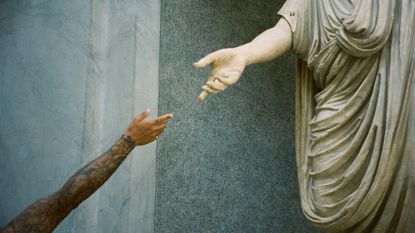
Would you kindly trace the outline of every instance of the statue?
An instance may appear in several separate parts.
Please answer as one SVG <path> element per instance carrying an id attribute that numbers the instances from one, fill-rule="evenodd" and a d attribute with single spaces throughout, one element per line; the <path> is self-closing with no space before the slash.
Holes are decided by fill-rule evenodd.
<path id="1" fill-rule="evenodd" d="M 275 26 L 259 35 L 251 42 L 235 48 L 223 49 L 210 54 L 193 65 L 199 68 L 212 64 L 211 72 L 199 98 L 202 103 L 208 94 L 221 92 L 238 80 L 247 65 L 268 61 L 292 50 L 298 57 L 296 79 L 296 148 L 297 168 L 301 201 L 304 214 L 311 223 L 326 232 L 345 233 L 376 232 L 414 232 L 415 226 L 415 69 L 415 0 L 362 0 L 332 1 L 288 0 L 279 12 L 282 17 Z"/>

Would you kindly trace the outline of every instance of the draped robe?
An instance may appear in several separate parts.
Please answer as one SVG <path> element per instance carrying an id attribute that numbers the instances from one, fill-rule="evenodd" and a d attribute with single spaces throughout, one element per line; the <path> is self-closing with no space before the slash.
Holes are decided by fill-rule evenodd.
<path id="1" fill-rule="evenodd" d="M 288 0 L 279 13 L 290 24 L 293 37 L 293 51 L 298 55 L 296 85 L 296 144 L 297 168 L 301 201 L 304 214 L 311 223 L 326 232 L 341 233 L 380 232 L 395 232 L 410 233 L 415 231 L 415 116 L 413 112 L 415 103 L 415 1 L 411 0 Z"/>

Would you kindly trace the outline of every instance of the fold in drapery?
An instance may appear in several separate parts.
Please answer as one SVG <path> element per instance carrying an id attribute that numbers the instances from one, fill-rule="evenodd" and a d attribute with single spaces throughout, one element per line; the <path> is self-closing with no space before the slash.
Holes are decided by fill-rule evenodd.
<path id="1" fill-rule="evenodd" d="M 343 22 L 343 27 L 338 30 L 338 33 L 336 38 L 338 43 L 347 53 L 357 57 L 364 57 L 372 55 L 378 52 L 383 48 L 389 37 L 394 20 L 395 0 L 360 0 L 356 5 L 350 16 L 346 17 Z"/>
<path id="2" fill-rule="evenodd" d="M 415 2 L 408 0 L 391 1 L 387 0 L 333 1 L 325 1 L 291 0 L 286 3 L 279 13 L 289 22 L 293 31 L 293 48 L 300 58 L 297 66 L 296 129 L 297 166 L 303 212 L 314 225 L 329 232 L 411 232 L 415 226 L 415 171 L 414 167 L 415 121 L 411 112 L 414 108 L 415 59 Z"/>

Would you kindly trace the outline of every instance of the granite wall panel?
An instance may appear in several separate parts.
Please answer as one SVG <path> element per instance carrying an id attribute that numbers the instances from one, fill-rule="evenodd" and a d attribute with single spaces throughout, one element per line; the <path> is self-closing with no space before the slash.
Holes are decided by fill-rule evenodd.
<path id="1" fill-rule="evenodd" d="M 161 0 L 160 86 L 159 112 L 171 112 L 175 114 L 174 128 L 169 129 L 158 143 L 156 186 L 155 233 L 239 232 L 316 232 L 307 223 L 301 212 L 296 174 L 294 140 L 294 56 L 287 55 L 273 62 L 249 67 L 239 82 L 225 92 L 214 96 L 209 96 L 205 104 L 199 105 L 197 98 L 201 87 L 207 78 L 209 70 L 195 70 L 191 64 L 208 53 L 220 48 L 236 46 L 250 41 L 259 33 L 275 24 L 278 18 L 277 13 L 283 2 L 271 0 L 251 1 L 229 0 L 225 1 L 215 0 L 211 1 Z"/>

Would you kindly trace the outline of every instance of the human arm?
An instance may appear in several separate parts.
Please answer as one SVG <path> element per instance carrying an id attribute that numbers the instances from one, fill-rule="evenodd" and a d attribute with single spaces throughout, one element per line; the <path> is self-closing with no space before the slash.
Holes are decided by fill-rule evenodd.
<path id="1" fill-rule="evenodd" d="M 275 26 L 263 32 L 250 42 L 238 47 L 219 50 L 210 54 L 193 64 L 197 68 L 203 68 L 210 64 L 213 65 L 207 82 L 202 88 L 202 92 L 199 97 L 200 102 L 204 101 L 208 94 L 224 91 L 227 87 L 237 82 L 242 74 L 246 66 L 253 64 L 265 62 L 277 58 L 292 48 L 292 34 L 290 26 L 284 18 L 281 18 Z"/>
<path id="2" fill-rule="evenodd" d="M 169 114 L 148 121 L 144 120 L 149 114 L 149 110 L 135 117 L 121 138 L 114 143 L 108 151 L 79 170 L 55 193 L 37 201 L 22 212 L 4 228 L 0 229 L 0 233 L 9 233 L 26 232 L 41 233 L 52 232 L 61 221 L 75 208 L 92 194 L 107 181 L 134 148 L 139 145 L 143 145 L 148 143 L 154 141 L 167 125 L 167 120 L 173 116 Z"/>

